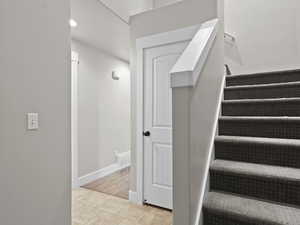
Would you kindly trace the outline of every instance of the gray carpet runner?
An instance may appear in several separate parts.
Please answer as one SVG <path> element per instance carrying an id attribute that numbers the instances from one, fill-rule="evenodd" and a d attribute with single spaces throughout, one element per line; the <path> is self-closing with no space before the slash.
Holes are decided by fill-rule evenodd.
<path id="1" fill-rule="evenodd" d="M 276 99 L 249 99 L 233 100 L 229 100 L 223 101 L 222 106 L 222 112 L 224 116 L 284 116 L 288 115 L 292 117 L 300 117 L 300 112 L 299 108 L 300 102 L 300 98 L 280 98 Z"/>
<path id="2" fill-rule="evenodd" d="M 234 86 L 226 87 L 224 91 L 224 96 L 225 100 L 234 99 L 264 99 L 277 98 L 281 98 L 300 97 L 300 82 L 291 82 L 287 83 L 283 83 L 267 84 L 247 85 L 239 86 Z"/>
<path id="3" fill-rule="evenodd" d="M 203 208 L 203 225 L 300 225 L 300 70 L 230 76 L 226 77 L 226 86 L 224 90 L 224 99 L 222 103 L 222 111 L 219 120 L 218 135 L 215 140 L 215 158 L 210 167 L 210 191 L 206 196 Z"/>
<path id="4" fill-rule="evenodd" d="M 299 78 L 300 70 L 291 70 L 287 71 L 280 71 L 261 73 L 242 75 L 232 75 L 227 77 L 226 81 L 226 85 L 229 86 L 247 85 L 260 84 L 281 83 L 297 81 L 299 81 Z"/>

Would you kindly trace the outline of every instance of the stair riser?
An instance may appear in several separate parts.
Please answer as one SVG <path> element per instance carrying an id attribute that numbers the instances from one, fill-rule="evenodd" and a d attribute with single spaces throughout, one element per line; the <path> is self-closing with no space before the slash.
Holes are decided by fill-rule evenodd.
<path id="1" fill-rule="evenodd" d="M 291 82 L 300 81 L 300 74 L 299 72 L 297 73 L 281 73 L 269 75 L 270 74 L 266 75 L 261 74 L 256 76 L 243 76 L 245 77 L 240 76 L 235 78 L 233 77 L 228 77 L 226 81 L 226 85 L 228 86 L 241 85 L 263 84 L 274 83 L 280 83 Z"/>
<path id="2" fill-rule="evenodd" d="M 249 103 L 223 103 L 222 106 L 222 115 L 227 116 L 295 116 L 300 116 L 300 101 L 298 102 L 283 102 L 277 103 L 271 102 Z"/>
<path id="3" fill-rule="evenodd" d="M 253 143 L 221 142 L 215 141 L 215 155 L 216 159 L 236 161 L 252 163 L 272 165 L 279 166 L 289 167 L 300 168 L 300 147 L 288 145 L 281 145 L 261 143 Z"/>
<path id="4" fill-rule="evenodd" d="M 272 201 L 280 203 L 285 203 L 300 206 L 300 181 L 289 181 L 274 179 L 267 177 L 259 177 L 251 175 L 247 175 L 237 174 L 232 173 L 223 171 L 216 171 L 210 170 L 211 179 L 210 177 L 211 189 L 221 191 L 244 195 L 253 197 Z"/>
<path id="5" fill-rule="evenodd" d="M 239 219 L 236 217 L 230 215 L 226 215 L 208 210 L 204 208 L 203 211 L 203 224 L 206 225 L 260 225 L 264 224 L 260 221 L 247 221 L 247 217 L 246 219 L 244 218 Z"/>
<path id="6" fill-rule="evenodd" d="M 271 87 L 265 87 L 247 88 L 227 89 L 225 89 L 224 94 L 224 99 L 226 100 L 241 99 L 262 99 L 279 98 L 283 98 L 300 97 L 300 85 L 297 85 L 293 86 L 285 86 L 277 87 L 279 86 Z"/>
<path id="7" fill-rule="evenodd" d="M 238 136 L 243 136 L 262 137 L 279 138 L 296 139 L 300 139 L 300 122 L 290 121 L 275 121 L 257 120 L 253 121 L 237 120 L 224 120 L 220 119 L 219 122 L 219 135 Z"/>

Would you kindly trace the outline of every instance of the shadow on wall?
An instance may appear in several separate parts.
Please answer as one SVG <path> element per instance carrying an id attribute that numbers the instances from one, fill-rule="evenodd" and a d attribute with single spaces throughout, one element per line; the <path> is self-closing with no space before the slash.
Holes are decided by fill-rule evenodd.
<path id="1" fill-rule="evenodd" d="M 224 47 L 225 59 L 227 62 L 224 63 L 229 63 L 229 66 L 231 63 L 238 64 L 240 66 L 244 65 L 243 64 L 243 63 L 239 48 L 238 49 L 238 44 L 236 39 L 230 41 L 225 39 Z"/>

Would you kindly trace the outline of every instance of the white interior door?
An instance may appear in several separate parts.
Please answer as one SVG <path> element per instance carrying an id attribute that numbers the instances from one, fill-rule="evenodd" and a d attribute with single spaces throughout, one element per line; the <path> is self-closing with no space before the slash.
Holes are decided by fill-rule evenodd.
<path id="1" fill-rule="evenodd" d="M 172 209 L 172 129 L 172 93 L 170 85 L 170 77 L 169 73 L 175 63 L 189 42 L 180 42 L 177 43 L 150 48 L 144 50 L 144 135 L 144 159 L 144 201 L 149 204 L 156 205 L 165 208 Z M 145 132 L 148 131 L 150 136 Z"/>

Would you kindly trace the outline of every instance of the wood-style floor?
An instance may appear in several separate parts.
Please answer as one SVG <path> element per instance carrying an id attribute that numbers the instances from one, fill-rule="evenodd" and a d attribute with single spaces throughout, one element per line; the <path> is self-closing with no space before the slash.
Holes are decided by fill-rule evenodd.
<path id="1" fill-rule="evenodd" d="M 131 203 L 127 200 L 103 193 L 97 192 L 82 188 L 73 190 L 72 215 L 72 225 L 172 225 L 172 214 L 170 211 L 161 209 L 155 207 L 138 205 Z"/>
<path id="2" fill-rule="evenodd" d="M 107 194 L 126 199 L 128 199 L 129 185 L 129 175 L 130 169 L 129 167 L 122 170 L 105 177 L 97 180 L 82 187 L 84 188 L 95 191 Z"/>

